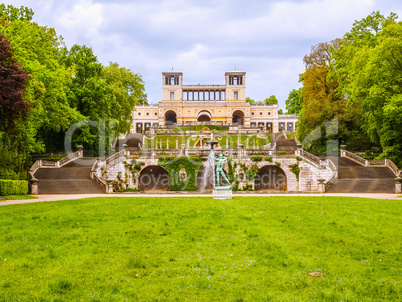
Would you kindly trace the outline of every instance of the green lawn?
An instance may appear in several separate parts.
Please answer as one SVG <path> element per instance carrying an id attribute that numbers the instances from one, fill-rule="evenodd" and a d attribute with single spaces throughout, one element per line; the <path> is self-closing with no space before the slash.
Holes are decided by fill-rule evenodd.
<path id="1" fill-rule="evenodd" d="M 400 200 L 385 200 L 327 197 L 284 197 L 237 197 L 232 200 L 214 200 L 208 197 L 192 198 L 125 198 L 109 197 L 7 206 L 0 207 L 0 301 L 96 301 L 170 300 L 279 301 L 401 301 L 402 264 L 401 246 L 402 220 L 402 208 Z M 322 272 L 324 277 L 309 277 L 308 272 Z"/>

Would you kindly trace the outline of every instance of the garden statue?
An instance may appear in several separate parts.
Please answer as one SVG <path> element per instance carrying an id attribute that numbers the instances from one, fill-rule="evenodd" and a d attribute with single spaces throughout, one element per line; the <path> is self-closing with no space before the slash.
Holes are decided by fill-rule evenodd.
<path id="1" fill-rule="evenodd" d="M 229 181 L 224 172 L 223 167 L 224 164 L 227 159 L 227 157 L 224 157 L 222 153 L 220 154 L 218 158 L 215 158 L 213 155 L 213 151 L 211 151 L 208 157 L 217 161 L 216 174 L 217 181 L 217 185 L 216 189 L 221 189 L 219 188 L 226 189 L 231 189 L 231 185 Z M 229 184 L 230 185 L 221 187 L 220 184 L 220 174 Z"/>

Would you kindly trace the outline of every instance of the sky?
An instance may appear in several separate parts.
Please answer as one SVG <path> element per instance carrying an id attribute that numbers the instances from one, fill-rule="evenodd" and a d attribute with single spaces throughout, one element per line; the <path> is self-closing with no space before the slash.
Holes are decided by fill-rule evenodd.
<path id="1" fill-rule="evenodd" d="M 63 37 L 67 47 L 71 48 L 74 44 L 85 45 L 92 48 L 99 61 L 105 65 L 114 62 L 141 75 L 144 81 L 149 103 L 158 103 L 162 96 L 162 72 L 170 70 L 183 72 L 183 85 L 206 84 L 224 84 L 225 71 L 246 71 L 246 95 L 259 102 L 272 95 L 277 97 L 280 108 L 285 108 L 285 102 L 291 90 L 300 87 L 299 74 L 304 72 L 303 57 L 310 53 L 312 46 L 341 37 L 352 28 L 354 22 L 366 17 L 374 11 L 379 11 L 387 17 L 391 11 L 397 13 L 402 21 L 402 0 L 291 0 L 287 1 L 273 0 L 118 0 L 14 0 L 2 2 L 18 7 L 23 6 L 32 8 L 35 14 L 33 20 L 40 25 L 55 28 L 58 35 Z"/>

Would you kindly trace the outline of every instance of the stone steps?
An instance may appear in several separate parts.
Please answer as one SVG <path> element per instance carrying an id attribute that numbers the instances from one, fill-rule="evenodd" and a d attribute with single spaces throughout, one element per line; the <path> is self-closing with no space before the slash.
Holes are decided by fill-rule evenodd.
<path id="1" fill-rule="evenodd" d="M 328 188 L 326 192 L 331 193 L 394 193 L 395 188 L 394 179 L 339 179 L 337 184 L 335 184 Z"/>
<path id="2" fill-rule="evenodd" d="M 90 174 L 91 168 L 96 159 L 90 158 L 83 159 L 78 159 L 60 168 L 41 168 L 36 171 L 35 176 L 38 180 L 38 194 L 84 194 L 105 193 L 104 191 L 94 180 L 90 179 Z"/>
<path id="3" fill-rule="evenodd" d="M 340 157 L 338 158 L 332 158 L 335 163 L 338 162 L 338 182 L 327 189 L 327 193 L 393 193 L 395 189 L 394 173 L 387 167 L 365 167 L 354 161 L 347 158 Z"/>

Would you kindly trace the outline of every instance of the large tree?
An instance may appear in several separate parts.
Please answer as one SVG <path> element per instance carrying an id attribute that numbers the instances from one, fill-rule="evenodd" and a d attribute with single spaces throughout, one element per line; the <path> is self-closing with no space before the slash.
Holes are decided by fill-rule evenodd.
<path id="1" fill-rule="evenodd" d="M 25 101 L 23 96 L 25 88 L 28 82 L 28 72 L 22 69 L 14 57 L 8 40 L 0 33 L 0 120 L 2 121 L 0 124 L 0 131 L 9 132 L 16 130 L 16 123 L 23 121 L 27 118 L 30 105 Z"/>
<path id="2" fill-rule="evenodd" d="M 0 178 L 16 178 L 14 170 L 19 170 L 25 161 L 24 154 L 21 149 L 22 147 L 15 138 L 20 134 L 20 125 L 27 119 L 30 105 L 24 99 L 24 94 L 25 88 L 28 82 L 28 73 L 22 69 L 14 57 L 11 46 L 6 38 L 0 32 L 0 121 Z"/>
<path id="3" fill-rule="evenodd" d="M 299 114 L 302 108 L 303 100 L 302 92 L 302 88 L 298 88 L 300 89 L 294 89 L 290 92 L 287 100 L 285 101 L 286 105 L 286 109 L 288 114 Z"/>
<path id="4" fill-rule="evenodd" d="M 361 128 L 370 138 L 372 142 L 381 146 L 382 150 L 381 158 L 388 157 L 401 164 L 402 143 L 400 137 L 402 136 L 400 117 L 401 78 L 402 54 L 400 41 L 402 37 L 401 24 L 396 22 L 397 16 L 393 12 L 386 18 L 378 12 L 374 12 L 367 17 L 355 22 L 351 30 L 345 35 L 340 43 L 341 47 L 334 52 L 332 75 L 338 78 L 340 83 L 339 94 L 343 94 L 348 101 L 349 107 L 361 107 Z"/>

